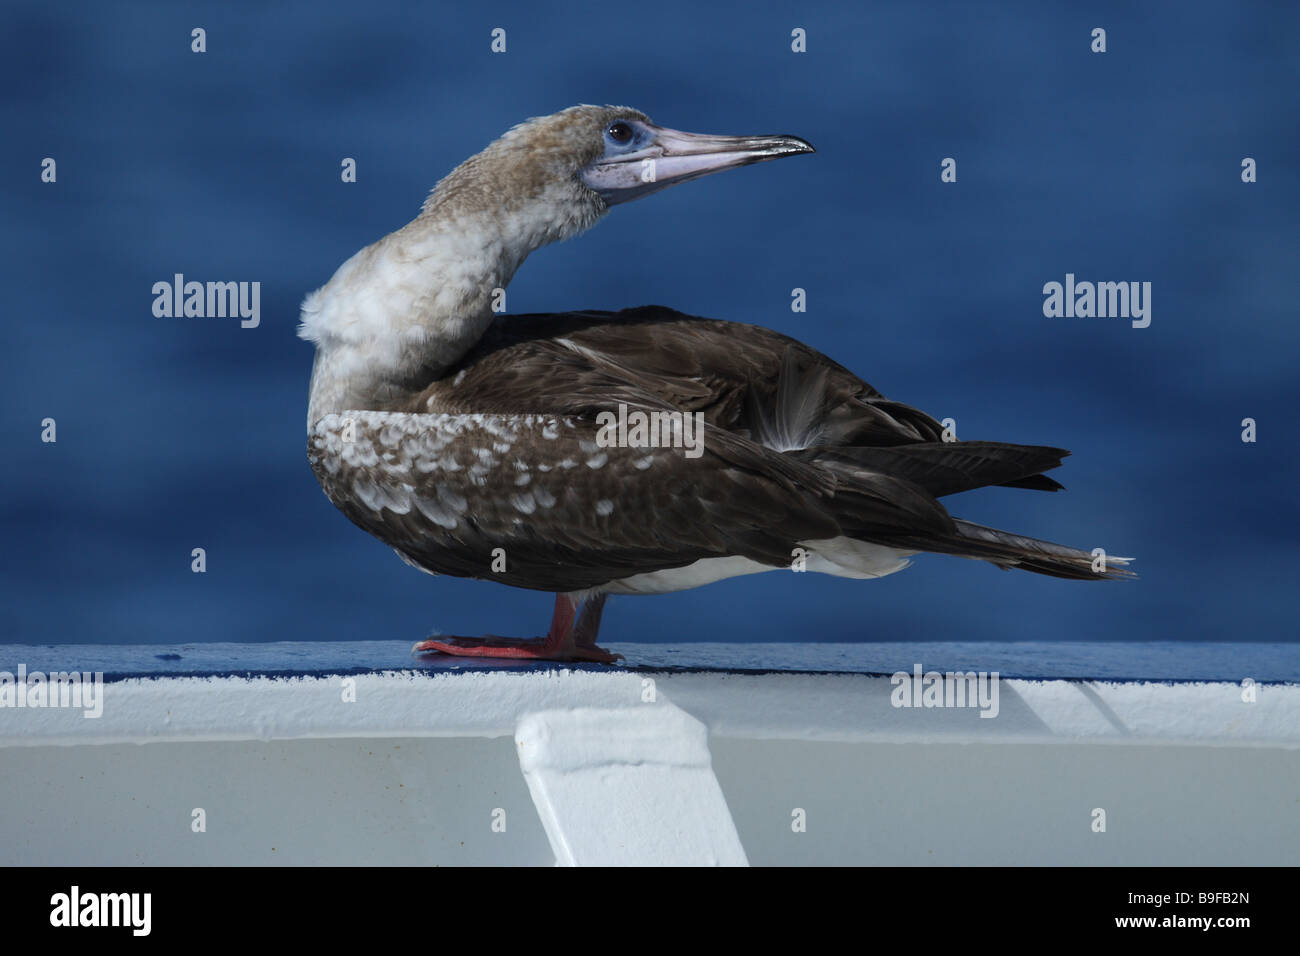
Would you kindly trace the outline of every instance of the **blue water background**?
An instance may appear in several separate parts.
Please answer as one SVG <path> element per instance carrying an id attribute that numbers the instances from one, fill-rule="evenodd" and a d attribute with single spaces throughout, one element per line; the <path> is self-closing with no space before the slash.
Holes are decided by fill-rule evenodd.
<path id="1" fill-rule="evenodd" d="M 534 254 L 509 288 L 511 312 L 659 305 L 777 328 L 829 353 L 891 396 L 957 422 L 959 436 L 1063 445 L 1075 453 L 1056 474 L 1069 491 L 1053 495 L 992 488 L 946 501 L 960 517 L 1138 559 L 1139 583 L 1116 586 L 1070 583 L 932 555 L 883 582 L 771 573 L 659 598 L 614 598 L 604 617 L 609 641 L 1296 641 L 1297 411 L 1300 406 L 1300 122 L 1300 6 L 1238 3 L 994 4 L 656 4 L 12 3 L 0 13 L 4 480 L 0 640 L 27 644 L 396 639 L 443 633 L 540 634 L 550 616 L 548 595 L 417 573 L 337 514 L 305 464 L 304 412 L 312 349 L 294 336 L 299 302 L 355 250 L 409 221 L 438 177 L 518 120 L 580 102 L 633 104 L 665 126 L 711 132 L 790 132 L 810 139 L 819 153 L 714 177 L 615 210 L 593 233 Z M 1082 279 L 1151 281 L 1153 324 L 1139 331 L 1120 319 L 1045 319 L 1041 287 L 1070 271 Z M 155 319 L 150 286 L 179 272 L 199 280 L 260 280 L 262 326 L 246 331 L 233 319 Z M 58 159 L 58 184 L 38 180 L 43 157 Z M 358 183 L 340 183 L 342 157 L 358 159 Z M 939 183 L 942 158 L 957 158 L 958 183 Z M 1089 51 L 1092 27 L 1108 29 L 1108 53 Z M 192 27 L 206 28 L 208 53 L 190 52 Z M 1258 183 L 1240 182 L 1244 156 L 1258 160 Z M 790 52 L 792 28 L 807 29 L 808 53 Z M 489 51 L 492 28 L 507 29 L 507 53 Z M 1240 441 L 1242 418 L 1258 420 L 1258 442 Z M 206 548 L 207 573 L 190 573 L 193 547 Z M 807 313 L 790 311 L 792 288 L 807 289 Z M 57 444 L 38 440 L 45 417 L 57 420 Z"/>

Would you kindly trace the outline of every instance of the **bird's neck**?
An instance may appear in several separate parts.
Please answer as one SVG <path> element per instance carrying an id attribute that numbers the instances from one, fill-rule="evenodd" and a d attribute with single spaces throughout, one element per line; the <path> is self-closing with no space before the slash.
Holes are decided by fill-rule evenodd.
<path id="1" fill-rule="evenodd" d="M 350 258 L 326 285 L 308 297 L 303 306 L 301 336 L 317 343 L 310 395 L 308 426 L 331 412 L 391 408 L 445 372 L 477 342 L 504 305 L 504 289 L 530 251 L 551 240 L 523 211 L 499 207 L 479 210 L 428 203 L 419 218 Z"/>
<path id="2" fill-rule="evenodd" d="M 547 163 L 542 152 L 511 149 L 508 135 L 460 165 L 435 187 L 415 220 L 348 259 L 328 283 L 305 300 L 299 334 L 318 345 L 311 388 L 308 426 L 330 412 L 392 408 L 445 372 L 475 345 L 504 306 L 503 293 L 515 272 L 533 249 L 571 237 L 591 226 L 608 210 L 603 201 L 563 168 Z"/>

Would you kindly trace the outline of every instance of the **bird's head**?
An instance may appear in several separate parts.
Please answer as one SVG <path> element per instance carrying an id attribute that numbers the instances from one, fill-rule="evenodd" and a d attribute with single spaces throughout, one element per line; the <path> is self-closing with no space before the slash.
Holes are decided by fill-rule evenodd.
<path id="1" fill-rule="evenodd" d="M 566 238 L 590 226 L 611 207 L 711 173 L 815 150 L 807 141 L 790 135 L 727 136 L 691 133 L 655 126 L 644 113 L 626 107 L 580 105 L 517 125 L 483 151 L 460 166 L 436 188 L 427 205 L 458 200 L 525 211 L 545 228 L 544 241 Z"/>
<path id="2" fill-rule="evenodd" d="M 785 135 L 725 136 L 685 132 L 656 126 L 643 114 L 631 109 L 612 107 L 578 107 L 581 138 L 587 142 L 577 173 L 578 179 L 609 206 L 645 196 L 662 189 L 723 170 L 802 153 L 814 152 L 813 146 L 801 138 Z"/>

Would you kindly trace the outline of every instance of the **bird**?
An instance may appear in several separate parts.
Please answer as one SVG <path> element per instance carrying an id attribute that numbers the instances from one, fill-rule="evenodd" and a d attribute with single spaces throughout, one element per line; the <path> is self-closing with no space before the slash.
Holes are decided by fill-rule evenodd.
<path id="1" fill-rule="evenodd" d="M 517 124 L 437 182 L 414 220 L 356 253 L 302 303 L 299 336 L 315 345 L 308 404 L 308 461 L 326 496 L 345 516 L 421 570 L 556 594 L 550 628 L 542 639 L 434 636 L 413 646 L 421 654 L 614 664 L 622 658 L 595 643 L 608 595 L 669 593 L 755 572 L 789 568 L 864 580 L 894 574 L 920 553 L 941 553 L 1072 580 L 1112 580 L 1131 576 L 1128 557 L 1098 563 L 1090 552 L 976 524 L 952 515 L 938 499 L 987 485 L 1052 492 L 1063 487 L 1045 474 L 1070 452 L 1047 446 L 953 439 L 931 415 L 885 396 L 835 360 L 794 339 L 759 325 L 691 316 L 663 306 L 513 316 L 499 309 L 505 288 L 531 251 L 582 233 L 619 204 L 728 169 L 816 152 L 806 140 L 790 135 L 718 136 L 666 129 L 629 107 L 579 105 Z"/>

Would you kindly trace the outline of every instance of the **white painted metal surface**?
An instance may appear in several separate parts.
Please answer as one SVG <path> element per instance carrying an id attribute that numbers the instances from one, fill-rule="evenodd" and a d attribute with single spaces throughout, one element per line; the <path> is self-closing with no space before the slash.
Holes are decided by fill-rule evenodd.
<path id="1" fill-rule="evenodd" d="M 528 714 L 521 721 L 515 737 L 523 774 L 559 865 L 745 865 L 747 861 L 725 799 L 712 770 L 706 727 L 673 705 L 666 703 L 644 708 L 555 710 Z"/>
<path id="2" fill-rule="evenodd" d="M 1289 683 L 1000 679 L 996 718 L 981 717 L 978 708 L 896 707 L 896 681 L 871 674 L 518 668 L 419 669 L 356 674 L 337 646 L 285 645 L 247 649 L 265 676 L 232 675 L 237 647 L 223 649 L 10 648 L 0 668 L 65 669 L 150 662 L 104 685 L 102 717 L 88 718 L 73 708 L 0 708 L 0 862 L 37 864 L 225 864 L 880 863 L 1297 864 L 1300 853 L 1300 685 Z M 1269 655 L 1259 645 L 1232 658 L 1259 666 Z M 932 650 L 919 661 L 945 668 L 941 651 Z"/>

